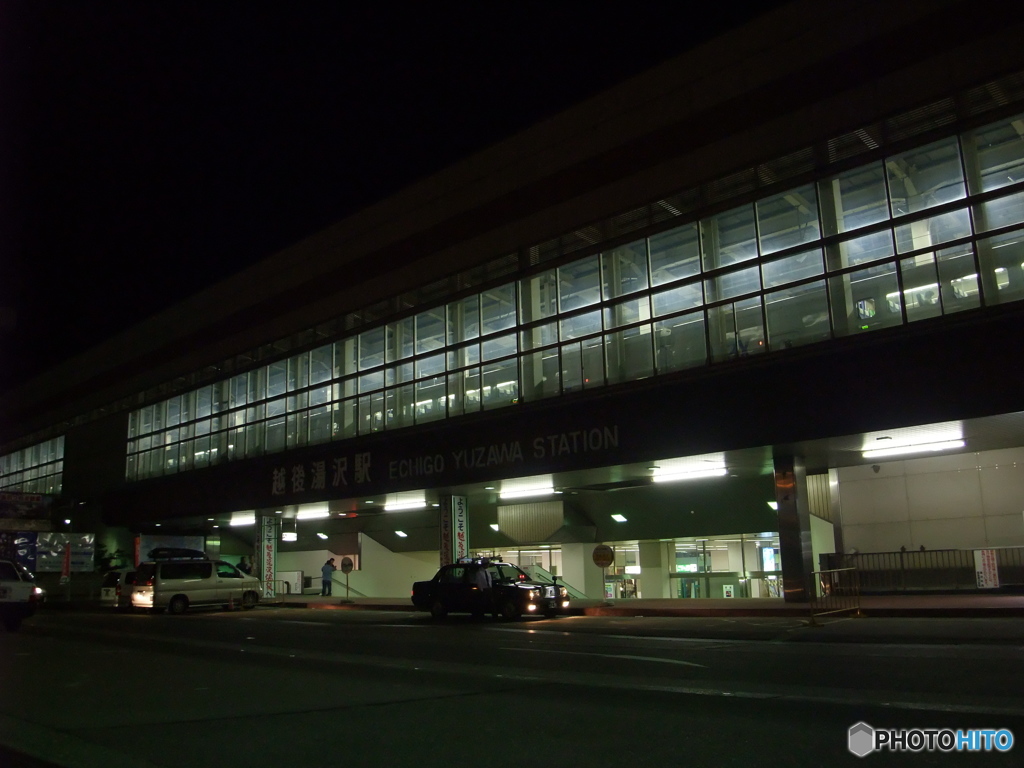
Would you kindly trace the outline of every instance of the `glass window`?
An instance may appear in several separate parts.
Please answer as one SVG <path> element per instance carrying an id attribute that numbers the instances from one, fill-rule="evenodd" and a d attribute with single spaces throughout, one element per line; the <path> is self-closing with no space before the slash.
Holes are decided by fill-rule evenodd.
<path id="1" fill-rule="evenodd" d="M 515 358 L 484 365 L 482 372 L 483 380 L 483 406 L 486 410 L 515 404 L 518 400 L 518 362 Z"/>
<path id="2" fill-rule="evenodd" d="M 836 271 L 849 267 L 868 263 L 890 257 L 894 254 L 892 235 L 890 229 L 829 245 L 826 250 L 827 266 L 830 271 Z"/>
<path id="3" fill-rule="evenodd" d="M 651 329 L 649 323 L 640 326 L 606 334 L 605 340 L 606 371 L 608 385 L 653 376 L 653 351 Z"/>
<path id="4" fill-rule="evenodd" d="M 814 185 L 808 185 L 776 195 L 757 202 L 756 209 L 761 254 L 765 255 L 820 239 L 816 197 Z"/>
<path id="5" fill-rule="evenodd" d="M 650 305 L 648 297 L 643 297 L 626 300 L 604 309 L 604 326 L 607 330 L 650 319 Z"/>
<path id="6" fill-rule="evenodd" d="M 415 316 L 416 354 L 437 350 L 443 348 L 445 343 L 445 313 L 443 307 L 436 307 L 420 313 Z"/>
<path id="7" fill-rule="evenodd" d="M 268 453 L 278 452 L 285 449 L 285 417 L 282 415 L 267 420 L 265 428 L 265 448 Z"/>
<path id="8" fill-rule="evenodd" d="M 705 290 L 708 303 L 736 297 L 743 294 L 761 290 L 759 267 L 753 266 L 743 269 L 733 271 L 705 281 Z"/>
<path id="9" fill-rule="evenodd" d="M 359 334 L 359 370 L 366 370 L 384 364 L 385 326 L 374 328 Z"/>
<path id="10" fill-rule="evenodd" d="M 557 277 L 556 271 L 552 269 L 531 277 L 525 278 L 520 282 L 520 316 L 524 324 L 543 319 L 553 317 L 558 313 Z"/>
<path id="11" fill-rule="evenodd" d="M 287 380 L 287 365 L 286 361 L 279 361 L 271 364 L 267 367 L 267 392 L 266 397 L 271 398 L 285 393 Z"/>
<path id="12" fill-rule="evenodd" d="M 560 311 L 564 313 L 577 309 L 590 306 L 599 302 L 601 298 L 598 255 L 595 255 L 558 268 L 559 284 L 559 301 Z"/>
<path id="13" fill-rule="evenodd" d="M 416 389 L 415 418 L 416 423 L 424 423 L 444 418 L 446 414 L 446 401 L 445 376 L 440 375 L 429 378 L 420 380 L 415 385 Z"/>
<path id="14" fill-rule="evenodd" d="M 941 301 L 944 314 L 980 307 L 980 292 L 978 280 L 978 271 L 975 261 L 973 248 L 970 243 L 936 251 L 938 275 L 941 286 Z"/>
<path id="15" fill-rule="evenodd" d="M 291 392 L 307 387 L 309 383 L 309 353 L 302 353 L 288 359 L 288 391 Z"/>
<path id="16" fill-rule="evenodd" d="M 415 397 L 415 391 L 413 383 L 386 390 L 386 402 L 385 406 L 386 424 L 389 429 L 410 426 L 414 423 Z"/>
<path id="17" fill-rule="evenodd" d="M 362 395 L 358 399 L 359 434 L 367 434 L 382 430 L 384 425 L 384 394 L 382 390 L 368 395 Z"/>
<path id="18" fill-rule="evenodd" d="M 601 263 L 604 295 L 604 299 L 612 299 L 631 294 L 648 288 L 647 259 L 647 240 L 643 239 L 610 250 L 601 255 Z"/>
<path id="19" fill-rule="evenodd" d="M 975 226 L 978 232 L 984 232 L 1024 222 L 1024 191 L 1014 194 L 981 203 L 974 206 Z"/>
<path id="20" fill-rule="evenodd" d="M 216 414 L 226 412 L 230 407 L 230 388 L 228 379 L 214 384 L 211 386 L 212 392 L 212 413 Z M 184 410 L 191 407 L 186 406 L 184 400 L 186 396 L 183 396 L 183 420 L 188 420 L 184 414 Z"/>
<path id="21" fill-rule="evenodd" d="M 385 369 L 385 386 L 389 387 L 398 384 L 409 382 L 414 379 L 414 366 L 412 362 L 409 362 L 389 367 Z"/>
<path id="22" fill-rule="evenodd" d="M 366 393 L 384 388 L 384 370 L 379 370 L 368 374 L 364 374 L 358 377 L 358 388 L 360 393 Z"/>
<path id="23" fill-rule="evenodd" d="M 266 417 L 270 417 L 286 413 L 285 398 L 281 397 L 267 402 L 265 408 Z"/>
<path id="24" fill-rule="evenodd" d="M 557 348 L 526 354 L 521 359 L 521 393 L 524 400 L 529 401 L 557 396 L 559 392 L 559 357 Z"/>
<path id="25" fill-rule="evenodd" d="M 232 377 L 230 386 L 231 394 L 231 407 L 235 407 L 242 406 L 247 404 L 248 384 L 248 374 L 243 373 Z"/>
<path id="26" fill-rule="evenodd" d="M 818 194 L 820 199 L 823 230 L 827 237 L 885 221 L 889 218 L 889 211 L 883 163 L 879 162 L 874 164 L 857 168 L 818 182 Z"/>
<path id="27" fill-rule="evenodd" d="M 708 310 L 707 317 L 712 361 L 716 362 L 750 356 L 764 351 L 764 332 L 760 297 L 753 298 L 728 304 Z"/>
<path id="28" fill-rule="evenodd" d="M 1006 303 L 1024 298 L 1024 231 L 1017 231 L 978 241 L 978 257 L 980 262 L 982 287 L 985 303 L 991 305 Z"/>
<path id="29" fill-rule="evenodd" d="M 355 336 L 339 341 L 334 344 L 334 377 L 337 378 L 355 373 L 358 369 L 358 337 Z"/>
<path id="30" fill-rule="evenodd" d="M 697 223 L 693 223 L 650 237 L 649 242 L 651 285 L 657 286 L 694 276 L 700 273 L 699 233 Z"/>
<path id="31" fill-rule="evenodd" d="M 514 328 L 517 324 L 515 282 L 488 290 L 482 293 L 480 297 L 481 325 L 481 335 L 489 334 Z"/>
<path id="32" fill-rule="evenodd" d="M 903 253 L 944 243 L 971 235 L 970 218 L 966 209 L 962 209 L 895 227 L 897 252 Z"/>
<path id="33" fill-rule="evenodd" d="M 557 322 L 549 322 L 520 332 L 520 343 L 523 350 L 534 349 L 552 344 L 558 342 L 558 327 Z"/>
<path id="34" fill-rule="evenodd" d="M 704 271 L 707 271 L 757 258 L 757 249 L 755 235 L 754 210 L 752 205 L 746 205 L 700 221 Z"/>
<path id="35" fill-rule="evenodd" d="M 1024 181 L 1024 114 L 1013 117 L 968 133 L 964 138 L 964 148 L 972 193 L 981 193 Z"/>
<path id="36" fill-rule="evenodd" d="M 180 423 L 181 411 L 181 399 L 179 395 L 166 400 L 166 426 L 171 427 L 176 426 Z"/>
<path id="37" fill-rule="evenodd" d="M 487 339 L 480 343 L 482 361 L 488 361 L 507 356 L 517 354 L 517 334 L 513 333 Z"/>
<path id="38" fill-rule="evenodd" d="M 901 300 L 899 296 L 895 265 L 888 263 L 828 279 L 834 330 L 836 337 L 902 324 Z"/>
<path id="39" fill-rule="evenodd" d="M 420 378 L 442 374 L 445 370 L 445 354 L 437 354 L 417 359 L 416 364 L 416 378 Z"/>
<path id="40" fill-rule="evenodd" d="M 267 371 L 266 367 L 261 367 L 248 373 L 247 382 L 248 386 L 247 403 L 254 403 L 266 397 L 267 375 Z M 197 414 L 202 416 L 203 414 Z"/>
<path id="41" fill-rule="evenodd" d="M 658 373 L 664 373 L 704 365 L 707 361 L 707 347 L 705 333 L 704 312 L 694 312 L 655 323 L 655 360 Z"/>
<path id="42" fill-rule="evenodd" d="M 480 335 L 479 296 L 474 295 L 448 304 L 447 317 L 448 326 L 447 333 L 448 345 L 453 345 L 463 341 L 468 341 L 476 338 Z"/>
<path id="43" fill-rule="evenodd" d="M 351 398 L 339 402 L 337 409 L 334 413 L 333 432 L 333 439 L 345 439 L 357 436 L 359 420 L 358 398 Z"/>
<path id="44" fill-rule="evenodd" d="M 560 336 L 562 340 L 567 340 L 580 337 L 602 331 L 601 310 L 593 311 L 562 318 L 560 322 Z"/>
<path id="45" fill-rule="evenodd" d="M 653 315 L 659 317 L 681 311 L 698 307 L 703 305 L 703 286 L 701 282 L 697 281 L 665 290 L 652 295 Z"/>
<path id="46" fill-rule="evenodd" d="M 404 359 L 413 355 L 414 351 L 414 317 L 409 317 L 386 324 L 387 343 L 386 352 L 386 362 L 392 362 Z"/>
<path id="47" fill-rule="evenodd" d="M 907 319 L 911 322 L 941 315 L 940 290 L 934 256 L 931 252 L 899 261 L 899 268 L 903 285 L 903 302 L 906 309 Z"/>
<path id="48" fill-rule="evenodd" d="M 965 191 L 957 138 L 951 137 L 926 146 L 914 149 L 885 160 L 890 192 L 892 214 L 894 218 L 965 198 Z"/>
<path id="49" fill-rule="evenodd" d="M 309 410 L 309 443 L 314 444 L 329 442 L 332 436 L 332 410 L 330 404 L 315 406 Z"/>
<path id="50" fill-rule="evenodd" d="M 762 265 L 761 270 L 763 283 L 766 288 L 778 286 L 823 274 L 824 270 L 822 252 L 820 248 L 807 251 L 803 251 Z"/>
<path id="51" fill-rule="evenodd" d="M 475 365 L 480 363 L 480 348 L 479 344 L 468 344 L 449 351 L 447 354 L 447 366 L 448 370 L 454 370 L 469 365 Z"/>
<path id="52" fill-rule="evenodd" d="M 335 345 L 329 344 L 313 350 L 309 353 L 309 361 L 310 371 L 309 378 L 310 384 L 314 385 L 329 381 L 333 378 L 334 374 L 333 354 Z"/>
<path id="53" fill-rule="evenodd" d="M 773 350 L 783 349 L 828 339 L 830 335 L 830 328 L 825 284 L 823 280 L 766 294 L 765 299 L 769 344 Z"/>

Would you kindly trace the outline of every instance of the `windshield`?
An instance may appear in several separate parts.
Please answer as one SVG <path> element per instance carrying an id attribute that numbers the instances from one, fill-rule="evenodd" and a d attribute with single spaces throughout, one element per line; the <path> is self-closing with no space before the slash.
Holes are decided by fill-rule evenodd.
<path id="1" fill-rule="evenodd" d="M 491 573 L 492 581 L 519 581 L 528 579 L 527 574 L 517 566 L 509 564 L 498 564 L 492 566 L 488 569 Z"/>

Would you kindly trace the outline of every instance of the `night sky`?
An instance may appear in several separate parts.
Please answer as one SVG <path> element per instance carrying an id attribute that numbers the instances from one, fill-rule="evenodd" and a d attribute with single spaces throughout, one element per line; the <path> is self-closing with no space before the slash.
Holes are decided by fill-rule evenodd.
<path id="1" fill-rule="evenodd" d="M 0 392 L 167 306 L 436 171 L 780 3 L 766 1 L 694 11 L 691 3 L 381 4 L 338 2 L 49 2 L 45 0 L 0 0 Z"/>

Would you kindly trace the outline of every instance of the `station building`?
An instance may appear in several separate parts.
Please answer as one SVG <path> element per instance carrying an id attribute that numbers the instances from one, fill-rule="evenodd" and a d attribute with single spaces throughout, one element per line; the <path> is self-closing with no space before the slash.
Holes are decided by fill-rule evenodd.
<path id="1" fill-rule="evenodd" d="M 988 549 L 1007 557 L 1024 545 L 1024 393 L 1019 376 L 1024 325 L 1024 7 L 991 0 L 789 3 L 377 203 L 129 330 L 2 397 L 0 490 L 54 495 L 54 526 L 94 531 L 106 549 L 128 548 L 136 536 L 194 539 L 225 557 L 260 554 L 265 532 L 273 531 L 277 573 L 316 575 L 327 556 L 350 556 L 353 595 L 406 596 L 412 580 L 430 577 L 449 550 L 452 519 L 464 524 L 462 546 L 561 576 L 579 596 L 666 597 L 780 596 L 804 601 L 823 554 Z M 612 546 L 615 560 L 602 570 L 591 556 L 599 543 Z"/>

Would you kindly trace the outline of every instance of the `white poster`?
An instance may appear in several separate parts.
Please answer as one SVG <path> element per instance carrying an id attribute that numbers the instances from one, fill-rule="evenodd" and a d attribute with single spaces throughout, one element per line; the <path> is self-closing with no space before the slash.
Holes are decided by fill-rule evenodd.
<path id="1" fill-rule="evenodd" d="M 276 518 L 271 516 L 265 516 L 260 519 L 261 540 L 259 549 L 260 563 L 259 577 L 263 583 L 263 598 L 276 598 L 275 586 L 276 574 L 276 558 L 278 527 Z"/>
<path id="2" fill-rule="evenodd" d="M 469 557 L 468 530 L 468 509 L 467 498 L 463 496 L 452 496 L 453 513 L 454 553 L 456 561 L 463 558 Z"/>
<path id="3" fill-rule="evenodd" d="M 999 587 L 999 580 L 997 559 L 995 550 L 989 549 L 983 550 L 974 550 L 974 557 L 976 576 L 976 584 L 979 589 L 991 589 Z"/>

